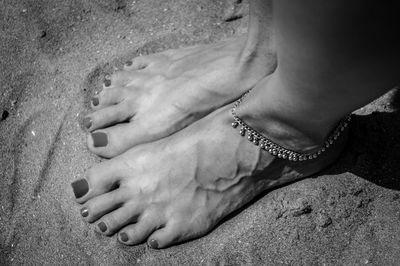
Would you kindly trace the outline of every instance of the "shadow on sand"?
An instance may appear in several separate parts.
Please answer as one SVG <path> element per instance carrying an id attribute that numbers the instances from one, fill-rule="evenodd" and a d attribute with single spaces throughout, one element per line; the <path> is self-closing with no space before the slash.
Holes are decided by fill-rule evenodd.
<path id="1" fill-rule="evenodd" d="M 334 165 L 322 172 L 328 174 L 341 174 L 347 172 L 351 173 L 382 187 L 395 190 L 400 191 L 400 166 L 399 168 L 400 154 L 400 94 L 400 90 L 395 90 L 390 105 L 394 112 L 374 112 L 368 115 L 355 115 L 352 119 L 347 147 L 342 156 Z"/>

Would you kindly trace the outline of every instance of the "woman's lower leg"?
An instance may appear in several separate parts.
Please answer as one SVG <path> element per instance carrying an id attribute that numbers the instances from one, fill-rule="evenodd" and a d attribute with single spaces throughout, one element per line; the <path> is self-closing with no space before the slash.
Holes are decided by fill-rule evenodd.
<path id="1" fill-rule="evenodd" d="M 393 23 L 396 19 L 393 11 L 398 5 L 388 6 L 378 9 L 362 1 L 320 1 L 314 0 L 300 1 L 280 0 L 273 2 L 273 18 L 278 66 L 274 74 L 262 84 L 257 85 L 253 93 L 257 97 L 249 97 L 247 106 L 242 107 L 243 117 L 261 131 L 289 144 L 293 149 L 297 145 L 294 139 L 303 139 L 301 146 L 310 146 L 314 143 L 321 143 L 339 119 L 348 113 L 366 104 L 393 87 L 399 80 L 395 65 L 400 59 L 396 37 L 399 31 Z M 263 5 L 265 1 L 252 1 L 256 4 Z"/>

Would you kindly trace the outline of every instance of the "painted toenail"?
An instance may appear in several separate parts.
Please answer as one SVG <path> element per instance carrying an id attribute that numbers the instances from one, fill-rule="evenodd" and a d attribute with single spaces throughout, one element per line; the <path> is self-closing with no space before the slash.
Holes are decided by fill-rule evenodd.
<path id="1" fill-rule="evenodd" d="M 88 182 L 84 179 L 80 179 L 78 180 L 73 182 L 71 185 L 76 198 L 80 198 L 86 194 L 88 192 L 89 188 Z"/>
<path id="2" fill-rule="evenodd" d="M 82 216 L 82 217 L 86 217 L 90 214 L 89 213 L 87 208 L 82 208 L 80 212 Z"/>
<path id="3" fill-rule="evenodd" d="M 120 233 L 120 238 L 122 242 L 127 242 L 129 239 L 127 234 L 123 232 L 124 233 Z"/>
<path id="4" fill-rule="evenodd" d="M 111 84 L 111 80 L 107 79 L 105 79 L 104 82 L 105 87 L 109 87 Z"/>
<path id="5" fill-rule="evenodd" d="M 154 249 L 157 249 L 158 247 L 158 243 L 155 239 L 151 239 L 149 242 L 149 246 Z"/>
<path id="6" fill-rule="evenodd" d="M 127 66 L 130 66 L 134 63 L 130 60 L 129 60 L 125 63 Z"/>
<path id="7" fill-rule="evenodd" d="M 105 232 L 107 229 L 107 227 L 105 223 L 104 222 L 100 222 L 98 225 L 98 229 L 99 228 L 101 232 Z"/>
<path id="8" fill-rule="evenodd" d="M 92 99 L 92 103 L 95 107 L 96 106 L 99 104 L 99 98 L 97 97 L 93 97 Z"/>
<path id="9" fill-rule="evenodd" d="M 90 117 L 86 117 L 83 119 L 83 123 L 85 127 L 85 128 L 89 129 L 92 125 L 92 121 Z"/>
<path id="10" fill-rule="evenodd" d="M 102 132 L 95 132 L 91 134 L 93 141 L 93 146 L 96 147 L 103 147 L 107 146 L 108 142 L 108 139 L 107 134 L 106 134 Z"/>

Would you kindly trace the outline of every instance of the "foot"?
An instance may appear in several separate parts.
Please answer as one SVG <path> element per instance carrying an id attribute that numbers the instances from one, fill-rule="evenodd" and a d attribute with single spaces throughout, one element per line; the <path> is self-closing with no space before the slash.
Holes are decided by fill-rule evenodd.
<path id="1" fill-rule="evenodd" d="M 265 63 L 267 59 L 245 50 L 245 37 L 220 43 L 167 51 L 152 55 L 135 58 L 127 63 L 122 70 L 113 74 L 109 80 L 105 80 L 103 90 L 91 100 L 94 111 L 85 118 L 84 122 L 89 131 L 88 140 L 89 149 L 96 154 L 108 158 L 116 156 L 136 145 L 160 139 L 169 135 L 183 128 L 220 107 L 235 100 L 244 92 L 253 86 L 272 69 Z"/>
<path id="2" fill-rule="evenodd" d="M 173 244 L 202 236 L 214 228 L 220 220 L 241 207 L 263 191 L 313 174 L 324 168 L 337 158 L 343 147 L 345 138 L 341 137 L 329 150 L 317 158 L 312 160 L 297 162 L 277 158 L 250 142 L 231 126 L 233 120 L 229 111 L 232 105 L 221 108 L 173 135 L 155 142 L 139 145 L 112 159 L 93 166 L 88 172 L 86 178 L 76 181 L 72 184 L 77 202 L 83 204 L 81 213 L 85 220 L 91 223 L 96 223 L 96 230 L 105 235 L 112 235 L 117 232 L 118 240 L 123 244 L 134 245 L 147 241 L 152 248 L 163 248 Z M 304 146 L 298 149 L 309 151 L 317 147 L 317 143 L 309 143 L 309 147 Z M 246 111 L 251 109 L 244 100 L 241 114 L 246 116 Z M 259 96 L 252 92 L 248 97 L 248 103 Z M 310 140 L 296 139 L 293 143 L 306 143 Z M 269 124 L 277 124 L 271 119 Z"/>

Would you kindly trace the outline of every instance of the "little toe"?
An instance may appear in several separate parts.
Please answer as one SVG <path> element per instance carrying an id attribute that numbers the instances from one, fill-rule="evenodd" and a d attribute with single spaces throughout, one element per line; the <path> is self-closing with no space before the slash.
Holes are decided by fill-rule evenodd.
<path id="1" fill-rule="evenodd" d="M 128 245 L 136 245 L 145 242 L 149 235 L 153 233 L 156 230 L 163 227 L 165 223 L 163 219 L 158 215 L 148 215 L 144 214 L 143 216 L 140 216 L 138 222 L 135 224 L 130 224 L 121 229 L 118 234 L 118 238 L 121 243 Z"/>
<path id="2" fill-rule="evenodd" d="M 96 111 L 91 114 L 84 119 L 84 123 L 88 130 L 92 131 L 98 129 L 107 127 L 119 123 L 127 121 L 134 116 L 134 109 L 132 105 L 124 102 L 116 105 L 112 105 Z M 91 121 L 86 124 L 86 120 Z"/>
<path id="3" fill-rule="evenodd" d="M 123 176 L 124 166 L 119 160 L 109 160 L 96 165 L 89 169 L 86 174 L 86 178 L 82 178 L 75 181 L 71 183 L 72 190 L 75 196 L 75 200 L 79 203 L 82 204 L 92 198 L 110 191 L 118 187 L 121 178 L 117 176 Z"/>
<path id="4" fill-rule="evenodd" d="M 83 218 L 87 221 L 91 223 L 97 220 L 106 214 L 111 212 L 121 207 L 128 199 L 129 194 L 123 188 L 119 188 L 112 191 L 98 196 L 91 199 L 87 201 L 81 209 L 80 212 Z"/>
<path id="5" fill-rule="evenodd" d="M 132 203 L 129 203 L 103 216 L 101 219 L 97 221 L 97 226 L 96 230 L 103 234 L 108 235 L 112 235 L 120 229 L 128 224 L 136 222 L 140 214 L 140 210 L 136 204 Z"/>

